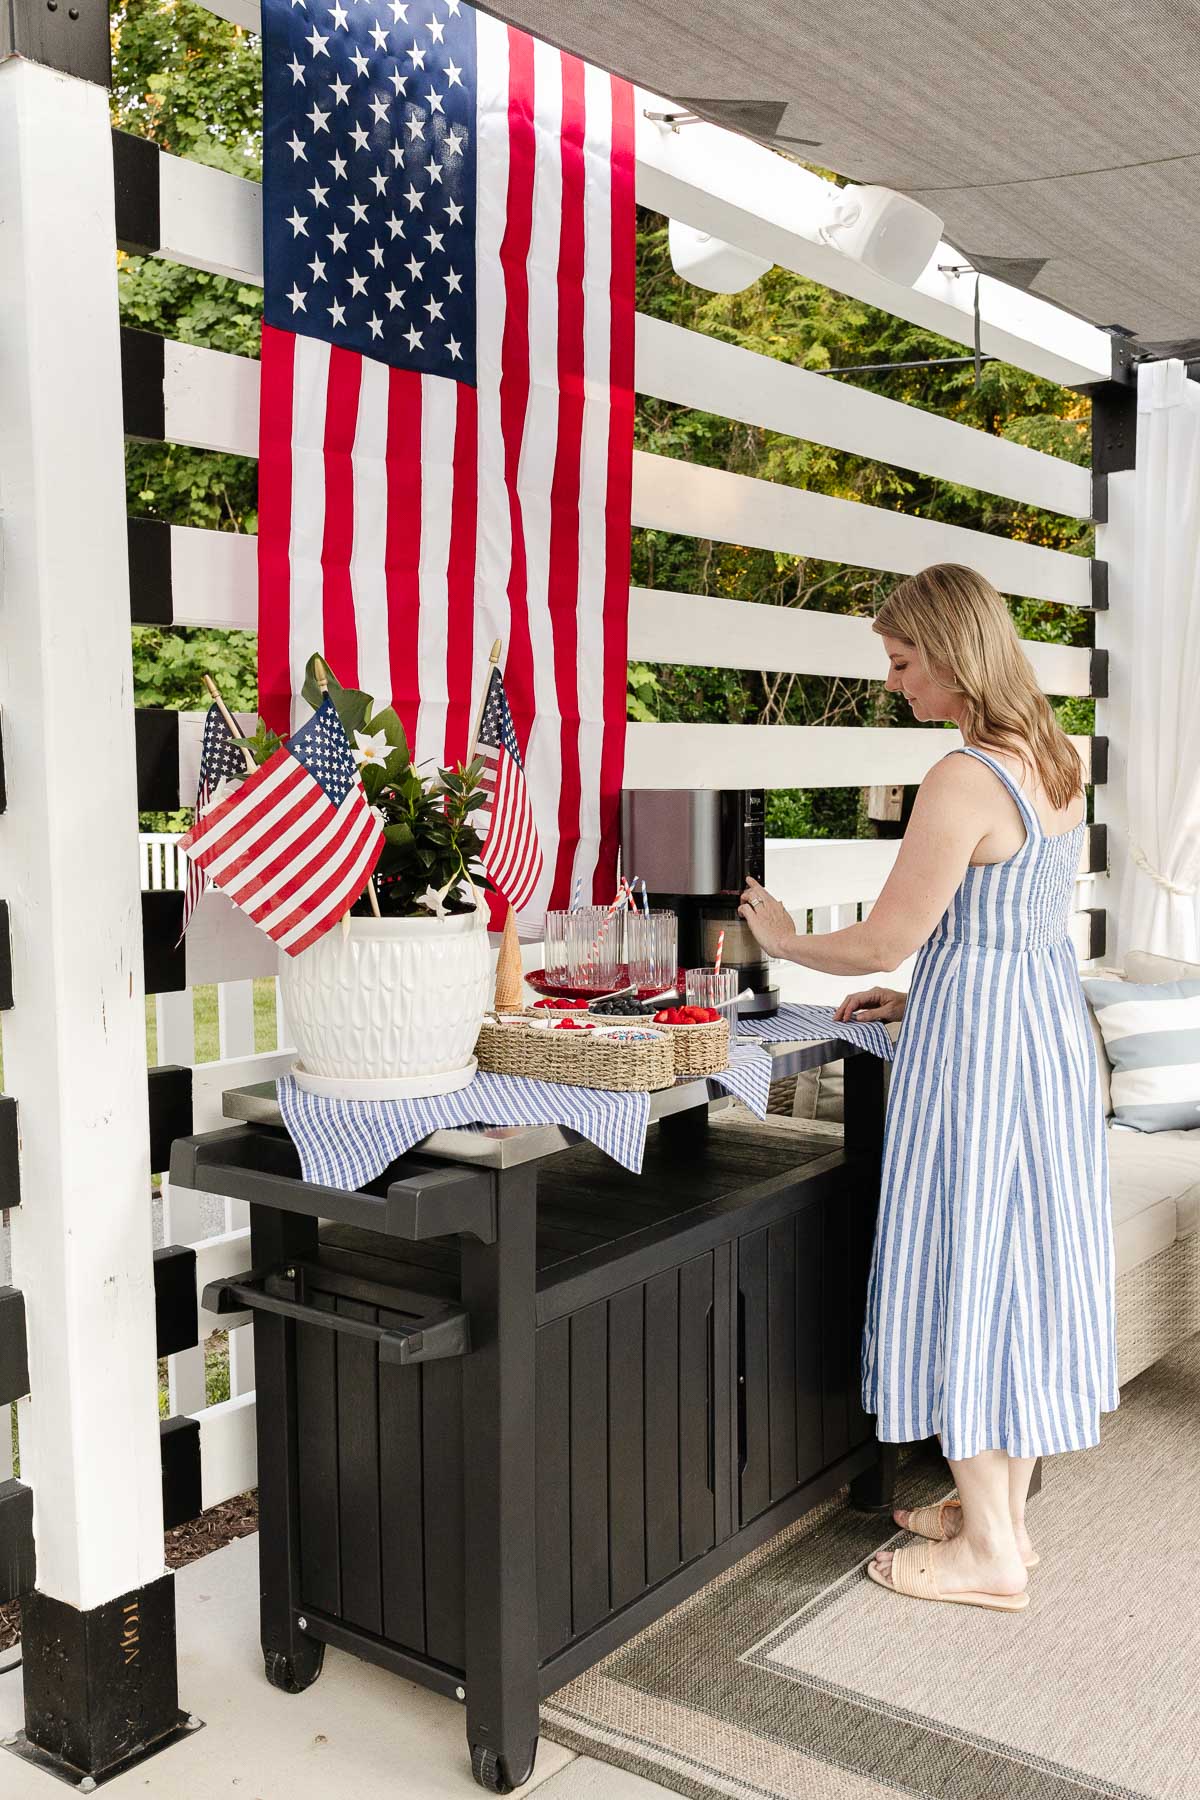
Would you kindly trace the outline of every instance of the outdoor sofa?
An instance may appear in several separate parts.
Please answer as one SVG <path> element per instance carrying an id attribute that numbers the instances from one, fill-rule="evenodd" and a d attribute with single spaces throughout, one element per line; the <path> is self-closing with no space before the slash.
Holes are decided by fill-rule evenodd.
<path id="1" fill-rule="evenodd" d="M 1097 1052 L 1106 1118 L 1114 1228 L 1119 1383 L 1129 1381 L 1200 1328 L 1200 1128 L 1146 1132 L 1114 1123 L 1109 1081 L 1111 1072 L 1099 1024 L 1089 1003 L 1088 1010 Z M 842 1135 L 842 1063 L 833 1062 L 798 1078 L 793 1089 L 781 1082 L 772 1097 L 773 1119 L 837 1139 Z M 1122 967 L 1090 967 L 1082 971 L 1083 979 L 1121 979 L 1141 984 L 1200 978 L 1200 966 L 1141 952 L 1129 951 Z M 894 1037 L 900 1025 L 888 1027 Z"/>

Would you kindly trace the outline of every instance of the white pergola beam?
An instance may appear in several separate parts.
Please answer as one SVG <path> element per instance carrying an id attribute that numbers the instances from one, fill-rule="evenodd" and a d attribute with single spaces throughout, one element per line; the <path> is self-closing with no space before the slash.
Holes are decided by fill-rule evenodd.
<path id="1" fill-rule="evenodd" d="M 0 165 L 5 171 L 0 233 L 0 484 L 4 513 L 3 623 L 0 629 L 0 698 L 5 710 L 7 809 L 3 822 L 3 891 L 10 904 L 15 1005 L 4 1021 L 5 1081 L 20 1103 L 25 1204 L 12 1214 L 13 1280 L 25 1292 L 31 1398 L 21 1404 L 22 1479 L 33 1489 L 38 1590 L 84 1612 L 157 1581 L 164 1573 L 157 1403 L 142 946 L 131 836 L 137 805 L 133 735 L 112 156 L 107 92 L 20 57 L 0 62 Z M 69 267 L 63 262 L 63 230 L 69 221 Z"/>
<path id="2" fill-rule="evenodd" d="M 965 257 L 943 241 L 912 288 L 890 281 L 820 241 L 819 226 L 828 216 L 832 184 L 749 139 L 705 123 L 691 123 L 677 132 L 645 115 L 680 110 L 662 98 L 635 89 L 638 203 L 720 238 L 789 270 L 962 344 L 972 344 L 975 278 L 939 273 L 939 265 L 962 265 Z M 1050 303 L 985 276 L 980 279 L 981 351 L 1064 385 L 1081 385 L 1111 378 L 1113 342 L 1103 331 Z"/>

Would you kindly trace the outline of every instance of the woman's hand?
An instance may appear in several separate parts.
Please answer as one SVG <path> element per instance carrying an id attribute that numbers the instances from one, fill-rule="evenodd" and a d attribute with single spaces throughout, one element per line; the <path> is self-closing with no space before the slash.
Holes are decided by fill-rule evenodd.
<path id="1" fill-rule="evenodd" d="M 790 914 L 784 906 L 752 877 L 747 877 L 746 887 L 742 894 L 738 909 L 739 915 L 747 922 L 754 937 L 767 956 L 785 957 L 795 936 L 795 928 Z"/>
<path id="2" fill-rule="evenodd" d="M 908 993 L 876 986 L 869 990 L 858 991 L 847 996 L 834 1011 L 833 1018 L 839 1022 L 864 1022 L 874 1020 L 885 1022 L 903 1019 Z"/>

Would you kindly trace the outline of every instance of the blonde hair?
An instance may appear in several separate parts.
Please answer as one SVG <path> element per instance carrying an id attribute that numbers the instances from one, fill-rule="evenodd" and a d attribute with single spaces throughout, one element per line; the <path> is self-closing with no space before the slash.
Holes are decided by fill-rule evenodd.
<path id="1" fill-rule="evenodd" d="M 1086 774 L 1080 758 L 1039 687 L 1003 598 L 986 578 L 963 564 L 935 564 L 898 583 L 876 613 L 872 630 L 898 639 L 912 649 L 936 681 L 965 698 L 960 727 L 964 744 L 1011 751 L 1035 774 L 1055 807 L 1062 810 L 1083 788 Z"/>

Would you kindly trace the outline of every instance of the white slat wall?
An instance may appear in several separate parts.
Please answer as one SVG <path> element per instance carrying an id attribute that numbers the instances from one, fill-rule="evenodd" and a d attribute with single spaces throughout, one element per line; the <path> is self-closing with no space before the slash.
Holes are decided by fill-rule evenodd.
<path id="1" fill-rule="evenodd" d="M 1078 518 L 1090 515 L 1090 471 L 942 418 L 648 317 L 637 318 L 636 381 L 638 392 Z M 939 560 L 970 561 L 1006 592 L 1072 606 L 1090 605 L 1089 565 L 1075 556 L 803 490 L 639 452 L 634 469 L 633 524 L 902 574 Z M 962 343 L 971 337 L 971 287 L 936 271 L 937 254 L 913 289 L 897 288 L 823 245 L 816 232 L 829 185 L 749 141 L 701 124 L 675 135 L 643 117 L 667 104 L 637 92 L 638 200 Z M 918 781 L 958 734 L 886 729 L 634 724 L 629 729 L 625 783 L 630 786 L 851 786 Z M 885 661 L 868 619 L 633 587 L 629 598 L 631 658 L 879 680 Z M 159 156 L 161 257 L 262 285 L 260 192 L 254 184 L 204 166 Z M 254 457 L 257 447 L 257 372 L 253 362 L 170 342 L 164 348 L 165 436 L 177 443 Z M 896 842 L 775 842 L 768 844 L 767 878 L 803 931 L 836 929 L 869 912 L 896 855 Z M 1112 367 L 1109 337 L 1043 302 L 987 279 L 981 283 L 983 349 L 1065 384 L 1106 379 Z M 253 1373 L 247 1326 L 235 1320 L 230 1334 L 232 1395 L 227 1404 L 205 1408 L 202 1350 L 171 1358 L 171 1406 L 200 1418 L 204 1505 L 240 1492 L 254 1481 Z M 174 623 L 254 630 L 256 623 L 255 546 L 236 534 L 172 527 L 169 538 Z M 255 1056 L 252 967 L 241 950 L 222 968 L 220 941 L 194 947 L 196 969 L 239 977 L 218 985 L 220 1061 L 194 1067 L 195 1129 L 217 1127 L 223 1088 L 270 1077 L 288 1067 L 288 1051 Z M 202 1238 L 200 1198 L 166 1189 L 168 1239 L 197 1244 L 197 1285 L 245 1266 L 249 1255 L 244 1206 L 226 1201 L 221 1232 Z M 1044 692 L 1088 694 L 1088 651 L 1032 642 L 1026 650 Z M 160 1061 L 195 1063 L 191 990 L 157 998 Z M 816 999 L 841 997 L 846 981 L 783 970 L 784 987 Z M 210 0 L 210 10 L 253 31 L 259 21 L 252 0 Z M 539 945 L 527 945 L 526 967 L 540 960 Z M 286 1028 L 277 1002 L 278 1042 L 286 1045 Z M 219 1322 L 202 1313 L 204 1335 Z"/>

